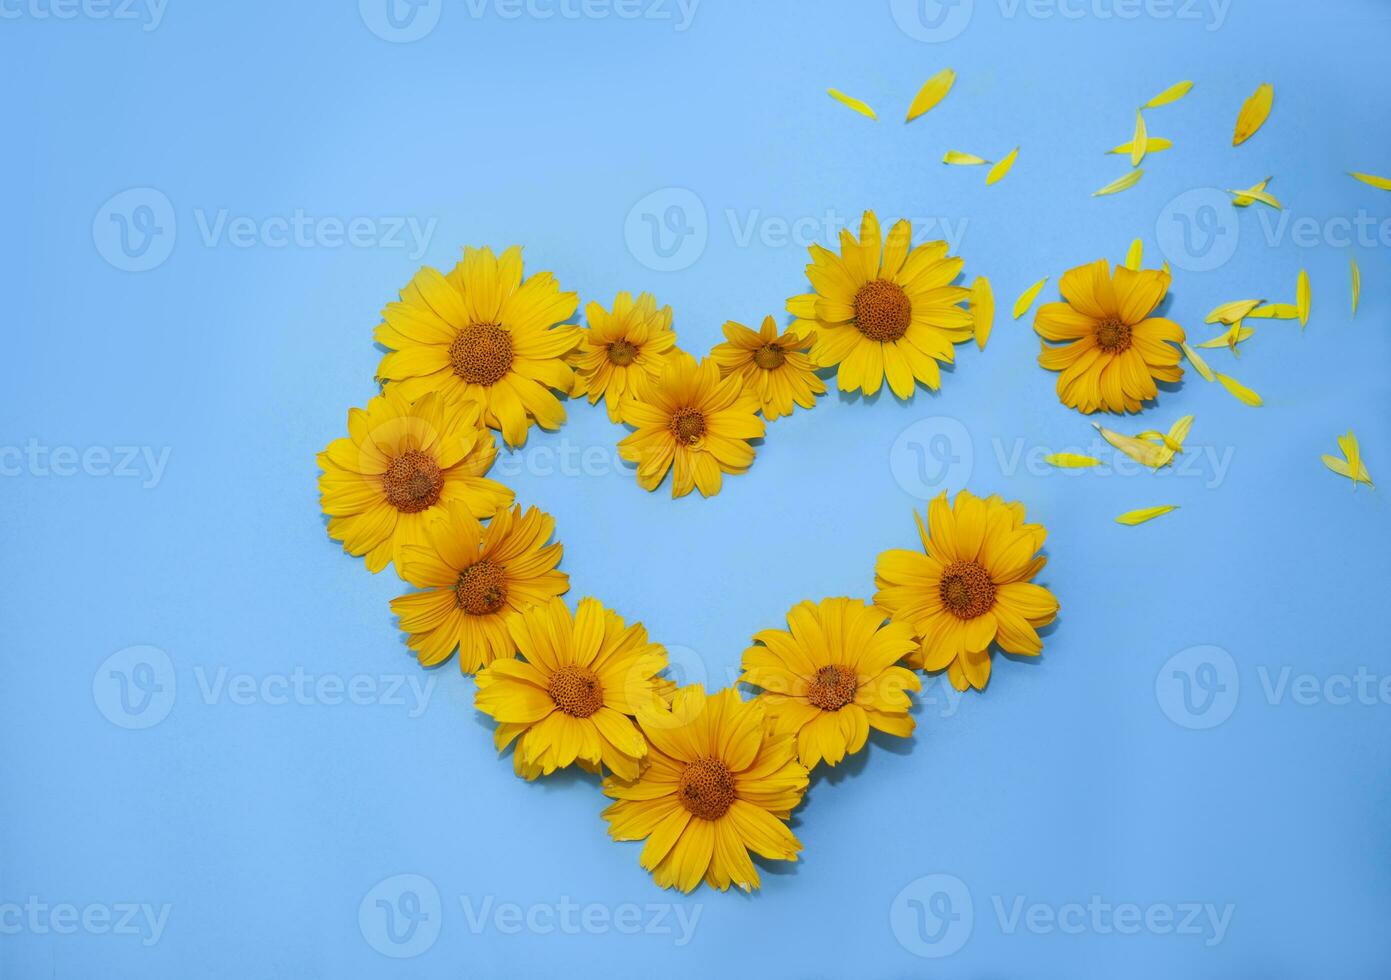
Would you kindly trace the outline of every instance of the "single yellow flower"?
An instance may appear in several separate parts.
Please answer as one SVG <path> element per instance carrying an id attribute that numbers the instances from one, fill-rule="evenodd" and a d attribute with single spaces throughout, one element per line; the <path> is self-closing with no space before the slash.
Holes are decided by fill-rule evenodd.
<path id="1" fill-rule="evenodd" d="M 657 310 L 653 295 L 640 293 L 635 303 L 628 291 L 616 295 L 611 313 L 593 301 L 586 305 L 587 329 L 582 331 L 580 345 L 568 357 L 577 370 L 576 386 L 571 393 L 577 396 L 587 394 L 591 405 L 604 397 L 610 422 L 621 421 L 620 403 L 638 395 L 649 381 L 660 375 L 666 356 L 674 350 L 676 336 L 671 328 L 672 314 L 670 305 Z"/>
<path id="2" fill-rule="evenodd" d="M 815 368 L 806 352 L 813 342 L 813 337 L 800 338 L 792 330 L 779 336 L 773 316 L 767 316 L 758 333 L 734 321 L 725 322 L 723 330 L 727 339 L 712 350 L 711 357 L 719 366 L 723 378 L 738 374 L 745 389 L 758 393 L 764 416 L 769 422 L 792 413 L 794 404 L 806 409 L 814 407 L 816 396 L 826 393 L 825 383 L 815 373 Z"/>
<path id="3" fill-rule="evenodd" d="M 391 606 L 422 666 L 435 666 L 447 660 L 458 648 L 460 670 L 469 674 L 499 658 L 511 658 L 517 649 L 509 633 L 509 623 L 531 606 L 545 604 L 568 589 L 568 575 L 556 569 L 563 552 L 561 543 L 546 544 L 554 531 L 554 519 L 533 506 L 523 514 L 519 506 L 500 512 L 484 527 L 464 508 L 455 504 L 428 524 L 423 545 L 408 545 L 398 569 L 404 580 L 422 590 L 392 599 Z"/>
<path id="4" fill-rule="evenodd" d="M 951 363 L 954 359 L 953 345 L 973 338 L 972 317 L 961 305 L 969 297 L 968 289 L 954 285 L 964 261 L 948 255 L 948 244 L 938 241 L 912 247 L 912 229 L 907 219 L 896 222 L 884 239 L 872 210 L 863 215 L 859 241 L 847 229 L 841 232 L 841 256 L 819 245 L 811 245 L 807 274 L 816 292 L 789 298 L 786 309 L 796 317 L 792 328 L 798 335 L 817 334 L 810 354 L 817 367 L 838 366 L 839 390 L 875 394 L 885 380 L 897 398 L 911 398 L 917 381 L 935 390 L 941 384 L 938 362 Z"/>
<path id="5" fill-rule="evenodd" d="M 499 722 L 494 739 L 499 752 L 515 741 L 513 760 L 517 774 L 529 780 L 576 763 L 588 771 L 598 772 L 601 763 L 620 778 L 636 780 L 648 743 L 631 717 L 641 706 L 660 707 L 671 684 L 655 676 L 668 665 L 665 648 L 650 642 L 642 625 L 625 626 L 624 620 L 592 598 L 581 599 L 573 618 L 563 599 L 557 598 L 524 611 L 508 620 L 510 635 L 523 659 L 499 658 L 478 673 L 475 706 Z"/>
<path id="6" fill-rule="evenodd" d="M 394 387 L 369 401 L 366 409 L 352 408 L 348 415 L 348 437 L 334 440 L 317 456 L 322 511 L 329 516 L 327 532 L 351 554 L 365 557 L 369 571 L 378 572 L 394 561 L 400 570 L 403 546 L 424 541 L 427 521 L 450 504 L 461 504 L 475 518 L 484 519 L 512 503 L 513 491 L 484 475 L 491 467 L 497 451 L 494 435 L 481 425 L 477 406 L 429 394 L 412 404 Z"/>
<path id="7" fill-rule="evenodd" d="M 911 625 L 921 639 L 920 650 L 907 663 L 931 671 L 945 670 L 957 690 L 984 689 L 991 672 L 991 643 L 1012 654 L 1037 655 L 1043 648 L 1036 629 L 1053 621 L 1059 606 L 1055 597 L 1046 589 L 1031 582 L 1047 561 L 1039 552 L 1048 534 L 1042 526 L 1025 523 L 1024 506 L 993 496 L 983 500 L 962 489 L 951 506 L 944 493 L 929 504 L 927 528 L 917 517 L 923 551 L 891 550 L 881 553 L 877 564 L 875 601 L 893 620 Z"/>
<path id="8" fill-rule="evenodd" d="M 759 407 L 757 393 L 745 390 L 738 375 L 720 380 L 718 367 L 713 360 L 696 361 L 689 354 L 679 353 L 667 358 L 660 375 L 638 399 L 622 402 L 623 422 L 637 429 L 618 443 L 622 459 L 636 463 L 638 483 L 645 489 L 654 490 L 674 466 L 672 497 L 681 497 L 697 487 L 703 496 L 712 496 L 722 488 L 722 473 L 745 473 L 756 455 L 748 440 L 764 436 L 766 423 L 757 414 Z"/>
<path id="9" fill-rule="evenodd" d="M 832 766 L 864 747 L 871 727 L 903 738 L 912 734 L 915 722 L 907 713 L 912 703 L 907 691 L 922 688 L 916 673 L 895 664 L 918 646 L 911 625 L 886 621 L 883 610 L 861 600 L 829 598 L 818 603 L 802 602 L 787 613 L 789 630 L 767 629 L 753 637 L 757 644 L 744 651 L 740 681 L 763 689 L 756 699 L 766 706 L 770 728 L 776 735 L 796 734 L 799 761 L 810 770 L 823 760 Z"/>
<path id="10" fill-rule="evenodd" d="M 795 861 L 802 846 L 784 822 L 801 801 L 808 782 L 807 770 L 797 761 L 795 738 L 770 733 L 764 725 L 764 707 L 757 701 L 744 702 L 732 688 L 707 696 L 699 684 L 677 690 L 670 709 L 638 711 L 637 720 L 650 745 L 645 766 L 637 780 L 605 779 L 604 792 L 617 801 L 603 811 L 611 837 L 618 841 L 646 840 L 639 861 L 659 886 L 689 892 L 702 882 L 724 891 L 732 884 L 746 891 L 759 887 L 760 879 L 748 851 L 769 859 Z"/>
<path id="11" fill-rule="evenodd" d="M 446 275 L 425 266 L 402 291 L 400 301 L 388 304 L 374 335 L 377 342 L 392 350 L 380 362 L 378 377 L 399 386 L 412 401 L 432 391 L 479 404 L 486 425 L 499 429 L 509 447 L 524 444 L 532 420 L 545 429 L 556 429 L 565 421 L 565 409 L 551 389 L 569 394 L 575 377 L 564 357 L 580 340 L 577 326 L 557 326 L 575 314 L 577 294 L 561 292 L 550 271 L 523 278 L 521 248 L 514 246 L 496 258 L 490 248 L 465 248 L 463 260 Z"/>
<path id="12" fill-rule="evenodd" d="M 1186 339 L 1183 328 L 1171 320 L 1152 315 L 1170 288 L 1170 274 L 1160 270 L 1132 270 L 1119 265 L 1112 276 L 1109 263 L 1104 259 L 1066 271 L 1059 284 L 1065 301 L 1045 304 L 1036 312 L 1035 329 L 1045 341 L 1065 344 L 1055 348 L 1042 341 L 1039 362 L 1047 370 L 1060 371 L 1056 390 L 1063 404 L 1089 414 L 1100 409 L 1115 413 L 1140 412 L 1143 402 L 1157 398 L 1156 381 L 1178 382 L 1183 376 L 1178 345 Z"/>

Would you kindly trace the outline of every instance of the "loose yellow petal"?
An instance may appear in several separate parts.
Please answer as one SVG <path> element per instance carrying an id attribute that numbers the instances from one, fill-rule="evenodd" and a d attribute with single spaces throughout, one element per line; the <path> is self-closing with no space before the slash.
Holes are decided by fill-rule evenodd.
<path id="1" fill-rule="evenodd" d="M 1273 87 L 1265 82 L 1256 91 L 1243 105 L 1239 113 L 1234 132 L 1232 145 L 1236 146 L 1245 142 L 1261 127 L 1268 117 L 1273 103 Z"/>
<path id="2" fill-rule="evenodd" d="M 1215 307 L 1207 316 L 1205 322 L 1209 324 L 1219 322 L 1231 324 L 1243 319 L 1262 303 L 1261 299 L 1232 301 Z"/>
<path id="3" fill-rule="evenodd" d="M 1015 147 L 1002 159 L 991 167 L 986 179 L 986 184 L 991 185 L 1002 179 L 1012 168 L 1017 157 L 1019 148 Z"/>
<path id="4" fill-rule="evenodd" d="M 1161 505 L 1127 512 L 1117 517 L 1115 522 L 1129 526 L 1134 526 L 1151 520 L 1177 509 L 1177 505 Z"/>
<path id="5" fill-rule="evenodd" d="M 1186 80 L 1173 85 L 1146 102 L 1142 108 L 1149 109 L 1156 108 L 1176 102 L 1188 93 L 1193 88 L 1193 82 Z"/>
<path id="6" fill-rule="evenodd" d="M 1143 258 L 1143 244 L 1142 240 L 1137 238 L 1132 243 L 1128 251 L 1124 266 L 1134 271 L 1140 271 Z"/>
<path id="7" fill-rule="evenodd" d="M 1349 175 L 1362 182 L 1379 189 L 1391 191 L 1391 179 L 1370 174 L 1357 172 L 1349 172 Z"/>
<path id="8" fill-rule="evenodd" d="M 1298 319 L 1298 308 L 1292 304 L 1278 303 L 1272 303 L 1256 307 L 1247 314 L 1247 318 L 1294 319 Z"/>
<path id="9" fill-rule="evenodd" d="M 1302 327 L 1306 326 L 1309 318 L 1311 301 L 1309 277 L 1306 270 L 1300 269 L 1297 282 L 1296 305 L 1300 322 Z"/>
<path id="10" fill-rule="evenodd" d="M 1199 349 L 1212 349 L 1226 347 L 1230 349 L 1235 353 L 1238 344 L 1250 338 L 1254 333 L 1254 329 L 1246 327 L 1239 321 L 1230 326 L 1224 333 L 1213 339 L 1198 345 Z"/>
<path id="11" fill-rule="evenodd" d="M 1127 436 L 1094 423 L 1094 427 L 1110 444 L 1127 456 L 1143 465 L 1157 470 L 1172 461 L 1175 451 L 1163 445 L 1156 445 L 1140 438 Z"/>
<path id="12" fill-rule="evenodd" d="M 950 165 L 979 165 L 991 162 L 977 155 L 952 150 L 948 150 L 944 157 L 943 163 Z"/>
<path id="13" fill-rule="evenodd" d="M 1263 403 L 1260 396 L 1234 379 L 1220 372 L 1215 372 L 1215 377 L 1232 395 L 1245 404 L 1254 407 L 1260 407 Z"/>
<path id="14" fill-rule="evenodd" d="M 992 288 L 987 278 L 983 276 L 977 276 L 972 283 L 968 302 L 973 324 L 974 336 L 980 350 L 985 347 L 993 327 L 994 311 L 994 301 Z"/>
<path id="15" fill-rule="evenodd" d="M 936 106 L 950 90 L 956 78 L 954 70 L 947 68 L 935 75 L 924 84 L 911 103 L 905 122 L 910 122 Z"/>
<path id="16" fill-rule="evenodd" d="M 1354 255 L 1349 257 L 1350 264 L 1352 303 L 1352 316 L 1355 317 L 1359 306 L 1361 281 L 1360 269 Z"/>
<path id="17" fill-rule="evenodd" d="M 1142 112 L 1137 110 L 1135 129 L 1131 144 L 1130 160 L 1132 167 L 1138 167 L 1144 156 L 1147 148 L 1147 129 Z"/>
<path id="18" fill-rule="evenodd" d="M 1012 311 L 1013 319 L 1017 320 L 1029 309 L 1048 280 L 1048 277 L 1044 277 L 1024 291 L 1015 302 Z"/>
<path id="19" fill-rule="evenodd" d="M 1363 482 L 1374 489 L 1374 485 L 1360 455 L 1360 448 L 1353 432 L 1351 430 L 1344 436 L 1338 436 L 1337 442 L 1346 459 L 1340 459 L 1326 454 L 1321 456 L 1322 461 L 1330 470 L 1351 480 L 1355 486 L 1358 482 Z"/>
<path id="20" fill-rule="evenodd" d="M 1145 143 L 1144 149 L 1145 155 L 1172 149 L 1173 143 L 1168 139 L 1157 137 L 1148 137 Z M 1109 150 L 1107 154 L 1128 155 L 1132 152 L 1133 145 L 1130 141 Z"/>
<path id="21" fill-rule="evenodd" d="M 869 105 L 836 89 L 832 88 L 826 91 L 831 97 L 853 110 L 872 119 L 877 119 L 875 112 Z"/>
<path id="22" fill-rule="evenodd" d="M 1067 453 L 1057 453 L 1044 456 L 1045 462 L 1060 468 L 1086 468 L 1100 465 L 1101 461 L 1089 456 Z"/>
<path id="23" fill-rule="evenodd" d="M 1192 425 L 1194 418 L 1191 414 L 1180 418 L 1173 424 L 1164 438 L 1165 444 L 1176 452 L 1181 452 Z"/>
<path id="24" fill-rule="evenodd" d="M 1091 196 L 1104 196 L 1114 194 L 1134 186 L 1142 177 L 1144 173 L 1143 169 L 1136 169 L 1094 192 Z"/>
<path id="25" fill-rule="evenodd" d="M 1215 381 L 1215 376 L 1204 360 L 1185 342 L 1181 342 L 1180 345 L 1185 355 L 1197 371 L 1206 381 L 1211 382 Z"/>
<path id="26" fill-rule="evenodd" d="M 1233 206 L 1244 207 L 1248 206 L 1257 199 L 1250 195 L 1255 192 L 1259 192 L 1264 191 L 1272 178 L 1268 177 L 1244 191 L 1228 191 L 1234 195 Z"/>

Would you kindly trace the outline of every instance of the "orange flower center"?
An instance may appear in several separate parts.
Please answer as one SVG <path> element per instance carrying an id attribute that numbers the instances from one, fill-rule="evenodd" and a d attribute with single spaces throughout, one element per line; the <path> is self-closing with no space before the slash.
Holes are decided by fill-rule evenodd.
<path id="1" fill-rule="evenodd" d="M 868 339 L 883 342 L 897 340 L 905 334 L 911 322 L 912 311 L 910 299 L 900 285 L 888 280 L 876 279 L 863 284 L 853 300 L 855 326 Z"/>
<path id="2" fill-rule="evenodd" d="M 841 665 L 828 665 L 820 668 L 810 686 L 807 694 L 809 702 L 814 706 L 824 711 L 837 711 L 853 701 L 857 691 L 858 683 L 856 672 L 852 668 Z"/>
<path id="3" fill-rule="evenodd" d="M 677 795 L 683 806 L 694 816 L 706 820 L 716 820 L 724 816 L 736 798 L 734 779 L 726 765 L 718 759 L 706 758 L 688 764 L 680 776 Z"/>
<path id="4" fill-rule="evenodd" d="M 598 676 L 592 670 L 573 664 L 565 664 L 558 668 L 549 681 L 547 691 L 558 708 L 567 715 L 577 718 L 589 718 L 603 706 L 603 690 Z"/>
<path id="5" fill-rule="evenodd" d="M 957 561 L 948 566 L 944 572 L 940 584 L 940 598 L 950 613 L 963 620 L 972 619 L 985 613 L 993 607 L 996 595 L 996 587 L 986 569 L 974 561 Z"/>
<path id="6" fill-rule="evenodd" d="M 470 615 L 479 616 L 495 613 L 504 605 L 507 596 L 505 571 L 502 565 L 485 559 L 470 566 L 462 572 L 454 588 L 457 605 Z"/>
<path id="7" fill-rule="evenodd" d="M 434 505 L 439 499 L 444 483 L 440 467 L 432 456 L 420 450 L 410 450 L 392 460 L 382 477 L 385 496 L 390 504 L 403 513 L 416 513 Z"/>
<path id="8" fill-rule="evenodd" d="M 506 375 L 511 367 L 514 355 L 511 332 L 494 323 L 474 323 L 459 331 L 449 348 L 449 356 L 455 374 L 466 382 L 486 386 L 493 386 Z"/>
<path id="9" fill-rule="evenodd" d="M 782 366 L 786 359 L 785 353 L 779 345 L 771 343 L 761 347 L 754 352 L 753 359 L 756 365 L 763 370 L 773 370 Z"/>
<path id="10" fill-rule="evenodd" d="M 669 422 L 669 429 L 680 443 L 688 445 L 693 444 L 703 436 L 706 430 L 706 420 L 704 414 L 699 410 L 688 407 L 683 407 L 676 410 L 672 415 Z"/>
<path id="11" fill-rule="evenodd" d="M 635 360 L 638 350 L 636 346 L 628 340 L 620 339 L 608 345 L 607 354 L 608 358 L 611 363 L 618 366 L 627 366 Z"/>
<path id="12" fill-rule="evenodd" d="M 1131 327 L 1114 319 L 1107 319 L 1097 324 L 1095 334 L 1098 345 L 1108 353 L 1118 354 L 1123 352 L 1131 346 Z"/>

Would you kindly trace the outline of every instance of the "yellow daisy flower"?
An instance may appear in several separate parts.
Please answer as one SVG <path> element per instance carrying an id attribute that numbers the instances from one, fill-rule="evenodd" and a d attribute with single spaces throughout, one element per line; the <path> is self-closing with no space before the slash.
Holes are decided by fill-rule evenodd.
<path id="1" fill-rule="evenodd" d="M 801 801 L 808 782 L 807 770 L 797 761 L 793 737 L 775 735 L 765 729 L 763 705 L 756 701 L 744 702 L 732 688 L 707 696 L 699 684 L 677 690 L 669 710 L 639 710 L 638 722 L 650 745 L 646 764 L 638 780 L 605 779 L 604 792 L 618 801 L 603 811 L 612 838 L 621 841 L 646 839 L 639 861 L 659 886 L 689 892 L 702 882 L 724 891 L 732 884 L 746 891 L 759 887 L 760 879 L 748 851 L 770 859 L 795 861 L 802 846 L 784 823 Z"/>
<path id="2" fill-rule="evenodd" d="M 912 704 L 907 691 L 922 688 L 918 675 L 896 663 L 919 645 L 909 624 L 885 621 L 885 612 L 868 603 L 847 598 L 827 598 L 818 603 L 802 602 L 787 613 L 789 630 L 768 629 L 754 636 L 756 644 L 743 653 L 741 681 L 764 689 L 756 698 L 766 706 L 770 728 L 776 735 L 796 734 L 800 762 L 810 770 L 823 760 L 832 766 L 864 747 L 871 727 L 903 738 L 912 734 L 915 722 L 907 713 Z"/>
<path id="3" fill-rule="evenodd" d="M 929 504 L 927 528 L 917 516 L 923 551 L 891 550 L 881 553 L 876 568 L 876 603 L 894 620 L 910 624 L 921 639 L 921 650 L 907 662 L 930 671 L 946 670 L 955 689 L 984 689 L 991 672 L 991 643 L 1012 654 L 1038 655 L 1043 647 L 1036 629 L 1053 621 L 1059 607 L 1056 598 L 1046 589 L 1030 582 L 1046 564 L 1046 558 L 1038 554 L 1048 534 L 1042 526 L 1024 523 L 1024 506 L 993 496 L 983 500 L 962 489 L 951 506 L 944 493 Z"/>
<path id="4" fill-rule="evenodd" d="M 596 404 L 600 397 L 604 398 L 610 422 L 621 421 L 620 403 L 638 394 L 646 383 L 660 375 L 665 358 L 674 348 L 676 336 L 671 328 L 672 314 L 670 305 L 658 310 L 653 295 L 640 293 L 635 303 L 629 292 L 619 292 L 615 299 L 611 313 L 593 301 L 586 305 L 587 329 L 582 331 L 580 346 L 568 356 L 577 371 L 576 385 L 571 394 L 587 394 L 590 404 Z"/>
<path id="5" fill-rule="evenodd" d="M 491 467 L 497 452 L 494 436 L 480 422 L 477 406 L 430 394 L 411 405 L 399 390 L 391 389 L 369 401 L 366 409 L 352 408 L 348 415 L 348 437 L 334 440 L 318 456 L 321 508 L 329 517 L 328 534 L 354 556 L 366 556 L 366 567 L 375 574 L 394 561 L 399 571 L 404 546 L 424 542 L 428 520 L 450 504 L 460 504 L 476 518 L 486 518 L 512 503 L 513 491 L 484 475 Z"/>
<path id="6" fill-rule="evenodd" d="M 668 665 L 665 648 L 650 642 L 641 623 L 627 628 L 623 619 L 591 598 L 582 599 L 573 618 L 563 599 L 555 598 L 514 616 L 508 623 L 513 643 L 524 659 L 497 659 L 477 674 L 476 707 L 499 722 L 494 738 L 499 752 L 515 740 L 514 765 L 517 774 L 529 780 L 575 763 L 597 773 L 601 763 L 620 778 L 636 780 L 648 743 L 630 716 L 643 706 L 661 707 L 670 683 L 655 676 Z"/>
<path id="7" fill-rule="evenodd" d="M 545 604 L 568 589 L 568 575 L 556 570 L 563 551 L 561 543 L 546 544 L 554 530 L 554 518 L 533 507 L 522 513 L 520 506 L 501 511 L 484 527 L 464 507 L 452 506 L 428 524 L 424 544 L 407 546 L 398 570 L 406 581 L 424 591 L 405 594 L 390 602 L 422 666 L 435 666 L 447 660 L 458 648 L 460 670 L 469 674 L 499 658 L 511 658 L 516 650 L 508 625 L 528 607 Z"/>
<path id="8" fill-rule="evenodd" d="M 863 215 L 859 241 L 847 229 L 841 232 L 841 256 L 813 244 L 807 274 L 816 292 L 789 298 L 786 309 L 796 318 L 791 328 L 801 336 L 816 331 L 811 357 L 818 367 L 838 366 L 839 390 L 875 394 L 886 379 L 896 397 L 911 398 L 917 381 L 937 390 L 941 382 L 938 362 L 951 363 L 954 359 L 953 345 L 973 338 L 972 317 L 960 304 L 968 300 L 969 290 L 954 285 L 964 262 L 947 254 L 948 244 L 938 241 L 912 247 L 912 227 L 906 219 L 895 223 L 884 240 L 873 211 Z"/>
<path id="9" fill-rule="evenodd" d="M 763 416 L 770 421 L 792 413 L 794 404 L 807 409 L 814 407 L 816 396 L 826 393 L 825 383 L 815 373 L 814 366 L 806 352 L 813 342 L 813 337 L 799 338 L 792 330 L 779 336 L 773 316 L 767 316 L 758 333 L 734 321 L 726 322 L 723 328 L 727 341 L 712 349 L 711 358 L 719 365 L 722 377 L 738 374 L 746 390 L 756 392 L 760 398 Z"/>
<path id="10" fill-rule="evenodd" d="M 1152 315 L 1170 288 L 1170 274 L 1160 270 L 1134 270 L 1118 265 L 1111 274 L 1109 263 L 1104 259 L 1070 270 L 1061 277 L 1060 290 L 1066 302 L 1043 304 L 1036 313 L 1035 329 L 1042 337 L 1039 363 L 1048 370 L 1060 371 L 1056 391 L 1063 404 L 1089 414 L 1101 409 L 1115 413 L 1139 413 L 1143 402 L 1158 398 L 1156 381 L 1177 382 L 1183 376 L 1178 345 L 1186 339 L 1184 329 L 1172 320 Z M 1054 348 L 1044 341 L 1064 344 Z"/>
<path id="11" fill-rule="evenodd" d="M 463 260 L 446 276 L 428 265 L 402 290 L 400 301 L 388 304 L 374 335 L 377 342 L 392 350 L 380 362 L 378 377 L 400 387 L 410 400 L 435 391 L 479 404 L 485 424 L 500 429 L 508 446 L 523 445 L 532 419 L 544 429 L 557 429 L 566 419 L 565 409 L 550 389 L 569 394 L 575 378 L 564 357 L 580 339 L 578 327 L 558 326 L 574 314 L 578 301 L 575 293 L 561 293 L 550 271 L 523 278 L 521 248 L 514 246 L 496 258 L 490 248 L 465 248 Z"/>
<path id="12" fill-rule="evenodd" d="M 765 421 L 758 417 L 758 394 L 744 389 L 738 375 L 720 380 L 718 365 L 712 360 L 697 361 L 687 353 L 669 356 L 660 375 L 638 399 L 622 402 L 623 422 L 638 429 L 618 443 L 621 458 L 638 464 L 637 479 L 643 489 L 654 490 L 674 466 L 672 497 L 685 496 L 694 486 L 706 498 L 721 490 L 722 472 L 744 473 L 756 455 L 748 440 L 765 435 Z"/>

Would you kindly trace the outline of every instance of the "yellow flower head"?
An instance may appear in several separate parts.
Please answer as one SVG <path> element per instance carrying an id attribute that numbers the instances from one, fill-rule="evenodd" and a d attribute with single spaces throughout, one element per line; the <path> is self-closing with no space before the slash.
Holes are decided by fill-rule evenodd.
<path id="1" fill-rule="evenodd" d="M 757 416 L 759 405 L 757 393 L 745 390 L 738 375 L 721 380 L 714 360 L 697 361 L 687 353 L 677 353 L 668 358 L 659 377 L 649 385 L 639 399 L 622 403 L 623 422 L 637 429 L 618 444 L 622 459 L 637 463 L 637 480 L 644 489 L 654 490 L 674 466 L 672 497 L 685 496 L 694 487 L 707 497 L 720 491 L 723 472 L 744 473 L 756 455 L 748 440 L 764 436 L 766 422 Z"/>
<path id="2" fill-rule="evenodd" d="M 765 630 L 753 637 L 758 644 L 744 651 L 741 681 L 764 689 L 757 700 L 765 705 L 773 733 L 797 735 L 799 761 L 810 770 L 823 760 L 832 766 L 864 747 L 870 727 L 904 738 L 914 731 L 914 722 L 907 713 L 912 704 L 907 690 L 921 690 L 917 675 L 896 663 L 918 646 L 912 628 L 907 623 L 885 622 L 885 613 L 871 604 L 847 598 L 827 598 L 818 603 L 801 602 L 786 615 L 790 630 Z"/>
<path id="3" fill-rule="evenodd" d="M 663 707 L 672 685 L 656 676 L 668 664 L 665 648 L 650 642 L 642 624 L 626 627 L 623 619 L 591 598 L 582 599 L 573 618 L 563 599 L 554 598 L 512 617 L 508 624 L 513 643 L 524 659 L 498 658 L 477 675 L 476 707 L 499 722 L 494 739 L 500 751 L 515 740 L 514 765 L 517 774 L 530 780 L 576 763 L 596 773 L 601 763 L 620 778 L 635 779 L 647 750 L 646 740 L 630 716 L 643 707 Z"/>
<path id="4" fill-rule="evenodd" d="M 422 666 L 442 664 L 458 648 L 460 670 L 469 674 L 500 657 L 512 658 L 516 648 L 508 631 L 510 622 L 531 606 L 545 604 L 568 589 L 568 575 L 555 569 L 562 557 L 562 544 L 546 544 L 554 530 L 554 518 L 533 507 L 522 513 L 520 506 L 499 512 L 485 528 L 466 509 L 456 504 L 428 524 L 422 545 L 408 545 L 398 569 L 405 581 L 423 590 L 392 599 L 391 606 Z"/>
<path id="5" fill-rule="evenodd" d="M 478 404 L 486 425 L 500 429 L 508 446 L 523 445 L 532 419 L 544 429 L 556 429 L 565 421 L 565 409 L 550 389 L 569 394 L 575 377 L 563 358 L 578 343 L 579 328 L 559 325 L 574 314 L 578 301 L 575 293 L 562 293 L 550 272 L 536 273 L 523 281 L 521 249 L 514 245 L 497 258 L 489 248 L 465 248 L 463 260 L 447 275 L 425 266 L 402 291 L 400 301 L 388 304 L 374 338 L 392 351 L 382 358 L 377 376 L 399 386 L 411 400 L 433 390 Z"/>
<path id="6" fill-rule="evenodd" d="M 739 375 L 745 389 L 758 394 L 764 417 L 770 421 L 792 413 L 794 404 L 807 409 L 814 407 L 816 396 L 826 393 L 825 383 L 815 373 L 814 366 L 806 352 L 812 343 L 813 337 L 799 338 L 793 331 L 778 335 L 774 318 L 768 315 L 757 333 L 737 322 L 727 321 L 723 328 L 727 341 L 712 349 L 711 358 L 718 364 L 723 377 Z"/>
<path id="7" fill-rule="evenodd" d="M 814 244 L 807 273 L 815 292 L 790 298 L 786 308 L 797 318 L 792 329 L 800 335 L 817 332 L 811 358 L 820 367 L 838 366 L 839 390 L 875 394 L 885 380 L 897 398 L 911 398 L 917 381 L 935 390 L 941 384 L 938 363 L 954 361 L 953 345 L 973 338 L 972 316 L 959 305 L 968 299 L 969 290 L 953 285 L 963 267 L 962 259 L 947 255 L 948 244 L 938 241 L 912 247 L 912 229 L 907 219 L 895 223 L 885 239 L 873 211 L 864 213 L 859 241 L 847 230 L 841 232 L 841 256 Z"/>
<path id="8" fill-rule="evenodd" d="M 1172 320 L 1151 315 L 1166 295 L 1171 280 L 1168 271 L 1131 269 L 1117 265 L 1113 275 L 1104 259 L 1066 271 L 1059 284 L 1065 302 L 1043 304 L 1036 313 L 1035 329 L 1045 341 L 1064 344 L 1055 348 L 1041 341 L 1040 365 L 1049 370 L 1060 371 L 1056 389 L 1063 404 L 1089 414 L 1100 409 L 1115 413 L 1140 412 L 1143 402 L 1157 398 L 1156 381 L 1175 382 L 1182 378 L 1179 344 L 1186 338 L 1183 329 Z"/>
<path id="9" fill-rule="evenodd" d="M 366 557 L 367 568 L 375 574 L 394 560 L 399 571 L 404 546 L 424 541 L 428 521 L 448 506 L 457 503 L 476 518 L 486 518 L 512 503 L 513 492 L 498 482 L 482 477 L 491 467 L 497 451 L 494 437 L 480 422 L 477 406 L 430 393 L 411 405 L 396 387 L 370 400 L 365 410 L 354 408 L 348 412 L 348 437 L 334 440 L 317 456 L 322 511 L 329 516 L 328 533 L 351 554 Z"/>
<path id="10" fill-rule="evenodd" d="M 674 348 L 676 336 L 671 328 L 672 312 L 669 305 L 658 310 L 654 299 L 649 293 L 640 293 L 635 303 L 629 292 L 619 292 L 610 313 L 594 301 L 585 305 L 588 328 L 581 332 L 580 346 L 568 356 L 578 373 L 573 395 L 587 394 L 591 405 L 604 398 L 610 422 L 621 421 L 620 403 L 638 395 L 648 381 L 660 375 L 665 358 Z"/>
<path id="11" fill-rule="evenodd" d="M 991 643 L 1012 654 L 1037 655 L 1043 648 L 1036 629 L 1053 621 L 1059 606 L 1055 597 L 1046 589 L 1029 581 L 1045 566 L 1046 559 L 1038 554 L 1048 533 L 1041 525 L 1026 524 L 1023 504 L 1005 502 L 995 495 L 983 500 L 962 489 L 951 506 L 944 493 L 929 504 L 927 527 L 917 518 L 923 551 L 891 550 L 880 554 L 876 569 L 877 592 L 873 600 L 895 621 L 910 624 L 921 639 L 920 651 L 907 662 L 930 671 L 946 670 L 955 689 L 984 689 L 991 673 Z"/>
<path id="12" fill-rule="evenodd" d="M 784 822 L 801 801 L 808 782 L 807 770 L 797 761 L 795 739 L 769 732 L 764 723 L 764 707 L 757 701 L 744 702 L 732 688 L 708 696 L 698 684 L 676 691 L 670 709 L 638 711 L 638 722 L 649 743 L 647 762 L 638 780 L 605 779 L 604 792 L 618 801 L 602 812 L 614 840 L 646 840 L 639 861 L 659 886 L 689 892 L 702 882 L 724 891 L 732 884 L 746 891 L 759 887 L 760 880 L 748 851 L 770 859 L 795 861 L 802 846 Z"/>

